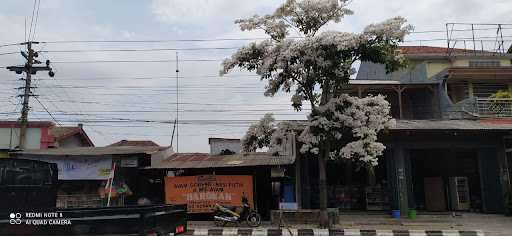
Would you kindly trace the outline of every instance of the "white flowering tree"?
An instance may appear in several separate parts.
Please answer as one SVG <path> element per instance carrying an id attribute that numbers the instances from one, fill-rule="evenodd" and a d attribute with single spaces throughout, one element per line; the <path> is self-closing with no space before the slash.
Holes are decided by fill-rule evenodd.
<path id="1" fill-rule="evenodd" d="M 250 18 L 236 21 L 242 30 L 262 30 L 271 38 L 260 42 L 255 42 L 243 47 L 223 62 L 221 75 L 238 68 L 256 72 L 267 83 L 264 95 L 273 96 L 280 90 L 292 94 L 291 105 L 297 110 L 301 110 L 303 102 L 309 102 L 312 112 L 298 139 L 302 142 L 301 152 L 308 152 L 317 156 L 319 161 L 319 186 L 320 192 L 321 226 L 327 226 L 327 204 L 325 162 L 328 158 L 343 158 L 352 159 L 373 165 L 377 164 L 377 157 L 384 150 L 384 146 L 377 142 L 377 135 L 380 130 L 392 125 L 393 121 L 389 115 L 389 104 L 380 96 L 359 99 L 342 94 L 342 90 L 356 70 L 352 67 L 356 61 L 367 61 L 384 64 L 388 72 L 395 71 L 404 65 L 404 61 L 397 52 L 398 45 L 412 28 L 404 18 L 396 17 L 377 24 L 371 24 L 360 33 L 353 33 L 321 30 L 329 22 L 340 22 L 344 16 L 353 13 L 347 7 L 347 0 L 287 0 L 284 4 L 277 8 L 273 14 L 261 16 L 256 15 Z M 286 133 L 282 128 L 297 131 L 289 123 L 279 126 L 271 116 L 267 115 L 261 122 L 251 127 L 244 139 L 245 150 L 253 150 L 283 139 L 282 135 Z M 298 37 L 289 37 L 290 30 L 301 35 Z"/>

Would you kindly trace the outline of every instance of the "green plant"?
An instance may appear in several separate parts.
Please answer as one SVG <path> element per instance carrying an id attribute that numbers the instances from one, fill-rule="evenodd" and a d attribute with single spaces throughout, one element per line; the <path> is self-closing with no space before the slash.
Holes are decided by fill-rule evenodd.
<path id="1" fill-rule="evenodd" d="M 489 96 L 490 102 L 489 109 L 497 113 L 501 113 L 502 111 L 506 109 L 507 103 L 508 102 L 503 100 L 505 100 L 512 99 L 512 94 L 510 91 L 500 90 L 495 93 Z"/>

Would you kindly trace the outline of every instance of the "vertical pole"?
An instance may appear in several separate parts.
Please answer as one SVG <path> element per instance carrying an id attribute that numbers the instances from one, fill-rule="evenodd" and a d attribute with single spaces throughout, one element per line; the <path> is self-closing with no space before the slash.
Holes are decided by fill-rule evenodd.
<path id="1" fill-rule="evenodd" d="M 398 196 L 398 205 L 400 209 L 402 215 L 407 215 L 408 211 L 408 193 L 406 176 L 405 151 L 406 151 L 402 146 L 398 146 L 394 151 L 395 155 L 394 159 L 395 159 L 396 176 Z"/>
<path id="2" fill-rule="evenodd" d="M 111 172 L 111 174 L 109 176 L 109 182 L 107 182 L 107 186 L 109 186 L 109 189 L 107 201 L 107 207 L 110 206 L 110 203 L 112 192 L 113 183 L 115 175 L 116 163 L 115 161 L 113 164 L 113 166 Z"/>
<path id="3" fill-rule="evenodd" d="M 471 24 L 472 39 L 473 41 L 473 53 L 476 54 L 476 44 L 475 39 L 474 28 L 474 24 Z"/>
<path id="4" fill-rule="evenodd" d="M 449 31 L 449 27 L 447 22 L 446 24 L 446 29 L 447 45 L 447 51 L 448 55 L 450 51 L 450 42 Z"/>
<path id="5" fill-rule="evenodd" d="M 178 90 L 179 82 L 178 84 L 179 76 L 179 70 L 178 53 L 176 50 L 176 151 L 178 154 L 179 150 L 179 88 Z"/>
<path id="6" fill-rule="evenodd" d="M 21 122 L 20 126 L 19 147 L 20 149 L 24 149 L 26 145 L 26 135 L 28 123 L 29 101 L 31 85 L 31 77 L 32 67 L 34 55 L 32 48 L 32 42 L 28 41 L 27 46 L 28 56 L 26 64 L 26 69 L 25 71 L 26 75 L 24 91 L 23 100 L 23 104 L 20 121 Z"/>
<path id="7" fill-rule="evenodd" d="M 396 87 L 394 87 L 394 89 L 397 93 L 399 106 L 399 119 L 403 119 L 403 114 L 402 97 L 402 93 L 405 88 L 400 86 Z"/>

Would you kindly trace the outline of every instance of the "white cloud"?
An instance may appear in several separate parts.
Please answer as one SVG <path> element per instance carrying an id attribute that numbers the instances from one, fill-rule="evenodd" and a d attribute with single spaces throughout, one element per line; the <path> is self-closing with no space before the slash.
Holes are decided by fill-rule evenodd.
<path id="1" fill-rule="evenodd" d="M 174 24 L 205 25 L 209 25 L 213 27 L 220 27 L 216 25 L 219 21 L 223 22 L 227 20 L 233 22 L 235 19 L 246 16 L 248 14 L 257 14 L 259 9 L 263 8 L 267 8 L 270 10 L 275 6 L 279 5 L 282 1 L 263 0 L 255 1 L 243 1 L 221 0 L 153 0 L 151 3 L 151 10 L 158 20 L 170 24 Z"/>

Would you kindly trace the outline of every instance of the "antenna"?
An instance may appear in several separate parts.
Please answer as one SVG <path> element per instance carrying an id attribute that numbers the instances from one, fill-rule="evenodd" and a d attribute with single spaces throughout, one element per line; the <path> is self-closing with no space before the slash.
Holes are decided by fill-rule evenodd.
<path id="1" fill-rule="evenodd" d="M 176 50 L 176 117 L 175 121 L 176 125 L 175 124 L 176 136 L 176 151 L 178 154 L 179 150 L 179 86 L 178 80 L 179 78 L 179 62 L 178 53 Z"/>

